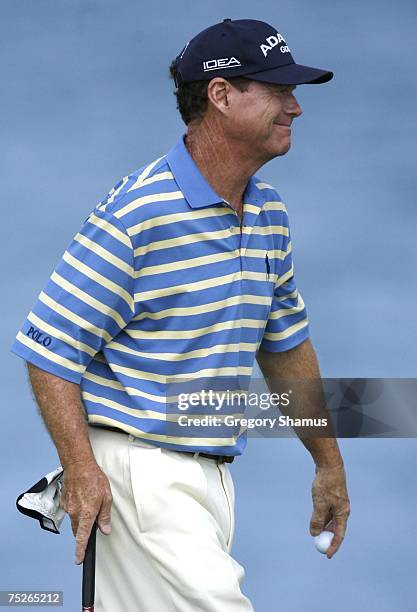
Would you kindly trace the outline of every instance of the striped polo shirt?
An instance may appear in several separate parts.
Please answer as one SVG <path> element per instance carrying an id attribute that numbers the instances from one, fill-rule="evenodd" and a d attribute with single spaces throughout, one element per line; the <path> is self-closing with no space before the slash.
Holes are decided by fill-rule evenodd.
<path id="1" fill-rule="evenodd" d="M 242 427 L 185 427 L 176 422 L 172 409 L 170 385 L 184 381 L 204 380 L 205 390 L 212 381 L 250 379 L 257 350 L 261 347 L 272 352 L 291 349 L 308 338 L 308 323 L 304 304 L 294 280 L 287 210 L 274 188 L 253 176 L 244 192 L 242 225 L 235 210 L 213 190 L 201 174 L 181 139 L 168 154 L 122 179 L 92 211 L 63 255 L 16 337 L 12 351 L 38 367 L 66 380 L 79 384 L 89 423 L 116 426 L 152 444 L 175 450 L 201 451 L 216 454 L 240 455 L 246 443 L 246 430 Z M 201 414 L 201 406 L 191 412 Z"/>

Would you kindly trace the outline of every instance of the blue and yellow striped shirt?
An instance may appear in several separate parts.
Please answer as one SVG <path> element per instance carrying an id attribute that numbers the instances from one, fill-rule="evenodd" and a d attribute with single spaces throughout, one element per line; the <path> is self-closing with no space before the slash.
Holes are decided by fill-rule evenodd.
<path id="1" fill-rule="evenodd" d="M 89 423 L 116 426 L 155 445 L 178 450 L 200 451 L 233 455 L 241 454 L 246 442 L 246 431 L 217 428 L 186 429 L 177 425 L 166 428 L 169 383 L 185 380 L 250 377 L 259 346 L 269 351 L 286 351 L 308 338 L 308 325 L 304 303 L 295 286 L 287 212 L 277 192 L 254 176 L 250 180 L 245 191 L 242 227 L 234 209 L 213 191 L 190 156 L 182 138 L 168 154 L 124 178 L 91 213 L 61 259 L 18 334 L 12 348 L 15 353 L 42 369 L 80 385 Z"/>

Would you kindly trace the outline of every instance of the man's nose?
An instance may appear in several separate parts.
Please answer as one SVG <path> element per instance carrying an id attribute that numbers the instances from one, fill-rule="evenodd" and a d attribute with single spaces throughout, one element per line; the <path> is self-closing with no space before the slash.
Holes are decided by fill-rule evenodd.
<path id="1" fill-rule="evenodd" d="M 302 113 L 303 112 L 301 107 L 297 99 L 293 93 L 291 93 L 288 99 L 287 104 L 287 112 L 293 116 L 295 119 L 295 117 L 299 117 Z"/>

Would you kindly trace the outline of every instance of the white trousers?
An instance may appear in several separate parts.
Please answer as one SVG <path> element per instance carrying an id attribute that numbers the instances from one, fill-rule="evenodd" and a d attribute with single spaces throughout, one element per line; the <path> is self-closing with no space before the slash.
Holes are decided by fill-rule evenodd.
<path id="1" fill-rule="evenodd" d="M 134 436 L 89 426 L 89 435 L 96 460 L 109 479 L 113 497 L 111 518 L 113 531 L 107 537 L 97 530 L 96 571 L 96 612 L 236 612 L 253 612 L 253 606 L 240 590 L 245 571 L 230 554 L 234 528 L 234 490 L 232 478 L 227 464 L 218 464 L 213 460 L 159 448 L 141 441 Z"/>

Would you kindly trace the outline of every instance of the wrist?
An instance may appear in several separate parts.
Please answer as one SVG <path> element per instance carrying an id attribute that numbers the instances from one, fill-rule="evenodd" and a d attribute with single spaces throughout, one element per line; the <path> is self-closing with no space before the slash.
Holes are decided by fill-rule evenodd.
<path id="1" fill-rule="evenodd" d="M 315 464 L 316 468 L 343 468 L 344 464 L 337 442 L 335 438 L 319 438 L 317 439 L 309 440 L 309 444 L 308 448 Z"/>
<path id="2" fill-rule="evenodd" d="M 316 463 L 315 467 L 316 471 L 319 470 L 344 470 L 344 465 L 343 460 L 342 462 L 332 463 L 325 462 L 323 463 Z"/>
<path id="3" fill-rule="evenodd" d="M 98 466 L 95 456 L 92 454 L 90 455 L 73 457 L 69 457 L 61 460 L 61 464 L 64 470 L 74 467 L 85 467 Z"/>

